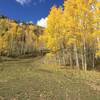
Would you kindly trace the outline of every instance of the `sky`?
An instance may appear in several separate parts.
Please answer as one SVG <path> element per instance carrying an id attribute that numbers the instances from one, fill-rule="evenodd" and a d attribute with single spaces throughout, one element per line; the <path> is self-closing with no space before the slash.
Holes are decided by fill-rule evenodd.
<path id="1" fill-rule="evenodd" d="M 30 22 L 34 22 L 32 23 L 37 24 L 41 26 L 46 27 L 47 17 L 49 13 L 51 8 L 52 8 L 52 6 L 56 5 L 57 7 L 63 5 L 63 0 L 0 0 L 0 15 L 4 15 L 12 19 L 19 21 Z"/>

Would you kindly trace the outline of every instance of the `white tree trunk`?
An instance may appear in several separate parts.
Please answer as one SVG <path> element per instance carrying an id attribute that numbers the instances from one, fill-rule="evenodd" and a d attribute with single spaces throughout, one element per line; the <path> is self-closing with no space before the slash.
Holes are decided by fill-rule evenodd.
<path id="1" fill-rule="evenodd" d="M 78 70 L 79 68 L 79 61 L 77 48 L 76 43 L 75 42 L 74 52 L 75 50 L 75 54 L 76 66 Z"/>

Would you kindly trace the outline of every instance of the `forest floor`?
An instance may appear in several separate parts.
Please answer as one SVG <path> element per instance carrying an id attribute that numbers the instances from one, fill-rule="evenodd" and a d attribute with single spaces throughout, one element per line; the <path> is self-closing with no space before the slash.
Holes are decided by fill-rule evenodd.
<path id="1" fill-rule="evenodd" d="M 100 72 L 92 71 L 82 72 L 84 71 L 79 71 L 68 69 L 63 69 L 58 66 L 55 64 L 48 64 L 44 63 L 44 59 L 40 57 L 36 57 L 38 58 L 20 59 L 16 59 L 16 60 L 0 62 L 0 100 L 100 100 Z"/>

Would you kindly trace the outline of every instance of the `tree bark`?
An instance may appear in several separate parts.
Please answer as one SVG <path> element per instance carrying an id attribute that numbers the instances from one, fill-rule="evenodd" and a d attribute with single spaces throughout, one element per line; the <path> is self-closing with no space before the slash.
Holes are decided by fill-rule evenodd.
<path id="1" fill-rule="evenodd" d="M 84 60 L 83 49 L 81 52 L 81 58 L 82 66 L 82 70 L 84 70 Z"/>
<path id="2" fill-rule="evenodd" d="M 87 54 L 86 49 L 85 39 L 84 41 L 84 71 L 88 70 L 87 69 L 87 59 L 86 52 Z"/>
<path id="3" fill-rule="evenodd" d="M 72 55 L 70 52 L 70 65 L 71 69 L 73 66 Z"/>
<path id="4" fill-rule="evenodd" d="M 75 56 L 76 64 L 76 68 L 79 69 L 79 63 L 78 52 L 77 47 L 75 42 L 74 52 L 75 50 Z"/>

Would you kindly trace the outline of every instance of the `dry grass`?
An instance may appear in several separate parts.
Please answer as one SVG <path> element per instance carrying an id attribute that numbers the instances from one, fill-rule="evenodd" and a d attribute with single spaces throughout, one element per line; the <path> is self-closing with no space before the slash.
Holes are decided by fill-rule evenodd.
<path id="1" fill-rule="evenodd" d="M 84 71 L 79 71 L 68 69 L 60 69 L 60 67 L 55 64 L 50 64 L 43 62 L 45 61 L 44 59 L 39 57 L 40 58 L 30 59 L 21 59 L 23 60 L 18 59 L 15 61 L 8 61 L 0 63 L 0 100 L 100 100 L 100 90 L 99 92 L 100 84 L 100 73 L 98 72 L 92 71 L 82 72 Z"/>

